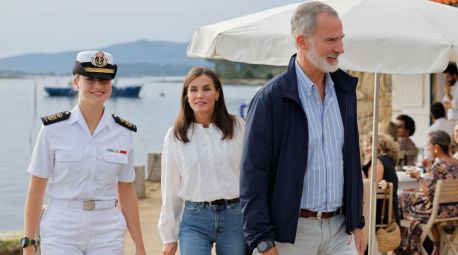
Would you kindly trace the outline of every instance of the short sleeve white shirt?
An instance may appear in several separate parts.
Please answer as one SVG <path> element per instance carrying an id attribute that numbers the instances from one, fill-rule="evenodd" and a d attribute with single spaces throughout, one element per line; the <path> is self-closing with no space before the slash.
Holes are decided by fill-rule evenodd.
<path id="1" fill-rule="evenodd" d="M 102 118 L 92 136 L 77 104 L 71 112 L 70 118 L 59 122 L 41 127 L 28 169 L 29 173 L 35 176 L 48 179 L 48 193 L 50 197 L 70 200 L 75 199 L 109 200 L 117 198 L 117 188 L 118 182 L 133 182 L 135 178 L 134 165 L 134 155 L 132 131 L 116 123 L 105 108 Z"/>

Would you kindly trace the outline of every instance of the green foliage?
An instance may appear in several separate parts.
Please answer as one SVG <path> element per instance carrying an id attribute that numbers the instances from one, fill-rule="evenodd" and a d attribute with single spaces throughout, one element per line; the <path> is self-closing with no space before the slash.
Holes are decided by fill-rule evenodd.
<path id="1" fill-rule="evenodd" d="M 271 66 L 263 65 L 255 65 L 243 63 L 233 62 L 226 60 L 207 60 L 214 63 L 214 69 L 218 76 L 223 79 L 264 79 L 268 80 L 272 78 L 276 75 L 286 70 L 286 67 Z"/>
<path id="2" fill-rule="evenodd" d="M 22 254 L 22 250 L 19 244 L 19 242 L 14 240 L 15 241 L 0 241 L 0 254 L 3 255 L 18 255 Z"/>

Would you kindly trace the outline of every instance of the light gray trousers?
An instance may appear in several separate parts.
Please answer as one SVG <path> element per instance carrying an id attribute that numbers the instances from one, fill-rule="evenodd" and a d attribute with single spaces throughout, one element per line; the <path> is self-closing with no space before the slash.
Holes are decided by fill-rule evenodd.
<path id="1" fill-rule="evenodd" d="M 299 218 L 295 244 L 275 242 L 276 246 L 280 255 L 358 255 L 353 235 L 347 235 L 345 232 L 345 219 L 343 215 L 338 215 L 328 219 L 323 219 L 319 220 L 315 218 Z M 256 250 L 254 254 L 258 254 Z"/>

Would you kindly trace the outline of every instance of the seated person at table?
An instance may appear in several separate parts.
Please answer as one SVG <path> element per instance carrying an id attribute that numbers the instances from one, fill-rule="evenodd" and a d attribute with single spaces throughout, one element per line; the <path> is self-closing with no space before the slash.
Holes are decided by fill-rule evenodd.
<path id="1" fill-rule="evenodd" d="M 397 127 L 395 123 L 391 121 L 383 121 L 379 123 L 378 127 L 378 131 L 379 133 L 383 133 L 389 135 L 394 141 L 395 143 L 398 139 L 398 136 Z"/>
<path id="2" fill-rule="evenodd" d="M 454 128 L 453 138 L 454 142 L 451 144 L 453 144 L 452 146 L 454 149 L 453 154 L 453 158 L 458 159 L 458 123 L 457 123 Z"/>
<path id="3" fill-rule="evenodd" d="M 393 183 L 393 194 L 398 194 L 397 193 L 398 185 L 398 178 L 395 169 L 395 164 L 398 152 L 397 145 L 394 141 L 391 136 L 383 133 L 379 133 L 378 136 L 377 161 L 376 172 L 376 178 L 377 182 L 384 181 Z M 372 147 L 372 132 L 368 135 L 362 137 L 362 147 L 366 156 L 366 158 L 371 155 Z M 399 224 L 399 213 L 397 209 L 398 207 L 398 199 L 396 195 L 393 195 L 394 220 Z M 381 212 L 383 200 L 377 201 L 376 224 L 381 224 Z M 372 161 L 367 162 L 369 163 L 364 164 L 362 168 L 365 178 L 371 178 L 370 170 Z M 383 224 L 387 224 L 391 218 L 388 214 L 388 210 L 386 210 Z"/>
<path id="4" fill-rule="evenodd" d="M 426 223 L 431 215 L 432 203 L 437 181 L 443 179 L 454 179 L 458 178 L 458 161 L 449 155 L 449 147 L 451 143 L 450 136 L 444 131 L 432 131 L 429 135 L 428 143 L 425 149 L 432 155 L 435 161 L 430 170 L 431 180 L 427 181 L 423 179 L 420 173 L 415 171 L 410 173 L 411 178 L 416 178 L 419 183 L 420 190 L 404 190 L 400 198 L 401 219 L 413 220 L 409 229 L 403 229 L 401 234 L 402 238 L 401 247 L 404 254 L 420 254 L 421 250 L 420 238 L 421 232 L 420 223 Z M 453 217 L 458 214 L 458 204 L 440 206 L 439 213 L 440 217 Z M 438 233 L 433 232 L 435 241 L 439 240 Z M 436 241 L 435 245 L 440 244 Z"/>
<path id="5" fill-rule="evenodd" d="M 430 112 L 433 123 L 432 125 L 428 127 L 425 133 L 425 138 L 424 142 L 426 143 L 428 140 L 428 136 L 432 131 L 441 130 L 445 131 L 451 138 L 453 135 L 453 131 L 455 124 L 454 122 L 450 121 L 445 118 L 445 110 L 443 104 L 439 102 L 438 102 L 431 104 L 431 112 Z"/>
<path id="6" fill-rule="evenodd" d="M 405 165 L 415 165 L 418 152 L 418 150 L 414 142 L 409 138 L 414 134 L 416 129 L 414 120 L 410 116 L 406 115 L 400 115 L 396 117 L 396 124 L 398 137 L 398 141 L 400 153 L 400 158 L 399 156 L 398 164 L 402 166 Z"/>

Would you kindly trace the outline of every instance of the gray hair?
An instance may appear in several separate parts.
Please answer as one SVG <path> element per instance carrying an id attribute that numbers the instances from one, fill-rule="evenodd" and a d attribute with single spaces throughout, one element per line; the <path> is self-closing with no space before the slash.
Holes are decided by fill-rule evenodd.
<path id="1" fill-rule="evenodd" d="M 451 139 L 448 133 L 444 131 L 440 130 L 436 130 L 438 131 L 433 131 L 429 133 L 429 140 L 430 144 L 435 145 L 439 145 L 439 146 L 445 154 L 448 154 L 451 142 Z"/>
<path id="2" fill-rule="evenodd" d="M 337 11 L 330 6 L 321 2 L 317 1 L 310 1 L 312 2 L 307 2 L 299 5 L 296 10 L 291 19 L 291 32 L 293 37 L 296 38 L 300 34 L 304 34 L 305 36 L 309 36 L 313 34 L 316 28 L 317 24 L 316 20 L 318 14 L 322 13 L 326 13 L 332 15 L 338 16 Z"/>

